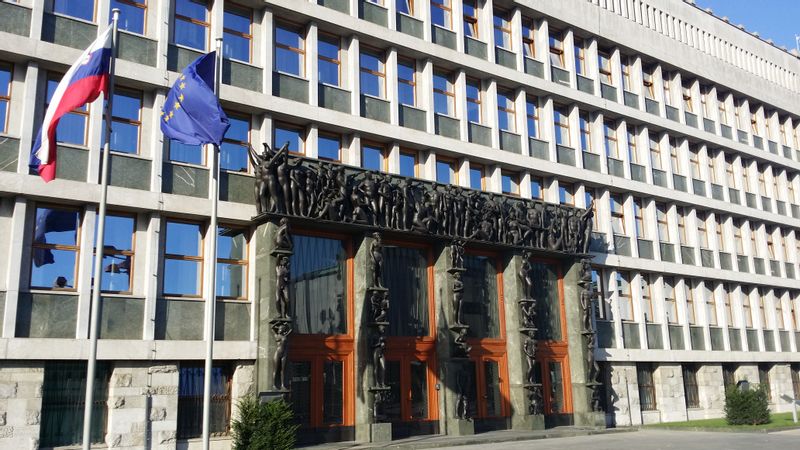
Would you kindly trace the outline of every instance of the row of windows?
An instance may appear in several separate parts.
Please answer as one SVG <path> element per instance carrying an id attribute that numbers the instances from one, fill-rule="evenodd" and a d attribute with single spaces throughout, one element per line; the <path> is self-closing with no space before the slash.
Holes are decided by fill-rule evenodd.
<path id="1" fill-rule="evenodd" d="M 775 290 L 770 301 L 769 289 L 761 287 L 740 286 L 729 283 L 718 283 L 706 280 L 684 279 L 660 274 L 619 270 L 611 271 L 596 267 L 592 274 L 594 287 L 602 300 L 598 310 L 600 320 L 615 320 L 617 313 L 621 321 L 636 321 L 638 310 L 646 323 L 659 323 L 720 326 L 771 329 L 800 331 L 798 327 L 798 306 L 800 299 L 797 292 Z M 772 302 L 774 314 L 766 310 Z M 614 286 L 611 290 L 606 286 Z"/>

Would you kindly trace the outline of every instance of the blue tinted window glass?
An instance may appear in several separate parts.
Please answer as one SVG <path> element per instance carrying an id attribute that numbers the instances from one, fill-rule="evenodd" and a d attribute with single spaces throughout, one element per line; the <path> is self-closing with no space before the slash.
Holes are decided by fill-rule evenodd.
<path id="1" fill-rule="evenodd" d="M 218 227 L 217 248 L 217 257 L 222 259 L 239 260 L 245 260 L 247 256 L 246 251 L 247 239 L 244 231 L 222 227 Z"/>
<path id="2" fill-rule="evenodd" d="M 117 91 L 114 95 L 112 110 L 112 115 L 116 118 L 121 118 L 138 121 L 140 117 L 141 101 L 141 97 L 139 94 L 131 93 L 127 93 L 123 91 Z"/>
<path id="3" fill-rule="evenodd" d="M 102 261 L 103 273 L 101 279 L 101 291 L 106 291 L 123 292 L 130 291 L 130 278 L 132 265 L 131 256 L 125 255 L 104 255 Z"/>
<path id="4" fill-rule="evenodd" d="M 94 19 L 94 0 L 53 0 L 53 11 L 62 14 L 73 17 L 90 21 Z"/>
<path id="5" fill-rule="evenodd" d="M 534 198 L 541 199 L 543 196 L 542 187 L 539 181 L 534 179 L 532 179 L 530 183 L 531 193 L 531 197 Z"/>
<path id="6" fill-rule="evenodd" d="M 513 193 L 514 191 L 514 184 L 510 175 L 502 175 L 501 180 L 502 192 L 505 193 Z"/>
<path id="7" fill-rule="evenodd" d="M 276 28 L 276 43 L 289 47 L 297 49 L 303 49 L 303 39 L 299 31 L 279 25 Z"/>
<path id="8" fill-rule="evenodd" d="M 452 165 L 448 163 L 443 161 L 436 161 L 436 181 L 442 183 L 448 184 L 453 182 L 453 170 Z"/>
<path id="9" fill-rule="evenodd" d="M 277 126 L 274 132 L 274 140 L 273 147 L 277 149 L 281 147 L 288 142 L 288 150 L 292 152 L 302 153 L 304 149 L 303 142 L 303 131 L 300 129 Z"/>
<path id="10" fill-rule="evenodd" d="M 298 76 L 303 76 L 303 60 L 302 55 L 293 51 L 279 47 L 275 48 L 275 59 L 276 69 L 279 71 Z"/>
<path id="11" fill-rule="evenodd" d="M 412 177 L 416 176 L 416 157 L 412 154 L 404 153 L 400 153 L 400 175 Z"/>
<path id="12" fill-rule="evenodd" d="M 8 104 L 10 103 L 4 99 L 0 99 L 0 132 L 4 132 L 6 131 Z"/>
<path id="13" fill-rule="evenodd" d="M 111 0 L 109 12 L 116 8 L 120 10 L 118 25 L 119 29 L 134 33 L 144 34 L 145 11 L 145 0 L 126 0 L 125 2 L 118 0 Z M 109 15 L 109 22 L 112 18 L 111 13 Z"/>
<path id="14" fill-rule="evenodd" d="M 80 215 L 78 211 L 39 207 L 36 211 L 36 218 L 33 243 L 38 244 L 51 244 L 73 246 L 77 244 L 77 233 L 80 222 Z"/>
<path id="15" fill-rule="evenodd" d="M 31 270 L 31 286 L 45 288 L 75 288 L 75 268 L 77 252 L 66 250 L 44 249 L 34 248 L 34 255 Z M 36 256 L 40 254 L 45 255 L 43 260 Z M 41 264 L 37 265 L 38 260 Z"/>
<path id="16" fill-rule="evenodd" d="M 166 253 L 171 255 L 194 256 L 201 256 L 202 242 L 201 229 L 200 224 L 176 222 L 167 222 L 166 233 Z"/>
<path id="17" fill-rule="evenodd" d="M 8 96 L 10 92 L 11 70 L 10 66 L 6 65 L 0 65 L 0 96 Z"/>
<path id="18" fill-rule="evenodd" d="M 223 53 L 224 57 L 246 62 L 250 62 L 251 30 L 251 13 L 249 9 L 234 7 L 227 4 L 224 14 Z"/>
<path id="19" fill-rule="evenodd" d="M 365 72 L 361 72 L 360 81 L 361 93 L 377 97 L 381 97 L 381 92 L 382 82 L 381 78 L 373 74 Z"/>
<path id="20" fill-rule="evenodd" d="M 250 39 L 239 35 L 231 33 L 227 31 L 223 33 L 223 57 L 245 62 L 250 62 Z"/>
<path id="21" fill-rule="evenodd" d="M 411 9 L 410 4 L 411 0 L 397 0 L 396 3 L 396 7 L 398 12 L 411 15 L 413 12 Z"/>
<path id="22" fill-rule="evenodd" d="M 200 21 L 205 22 L 207 17 L 207 5 L 204 1 L 196 0 L 176 0 L 175 5 L 175 10 L 176 14 Z"/>
<path id="23" fill-rule="evenodd" d="M 57 127 L 57 142 L 62 143 L 67 143 L 81 146 L 85 144 L 85 134 L 86 118 L 85 116 L 73 113 L 68 113 L 61 118 Z"/>
<path id="24" fill-rule="evenodd" d="M 165 295 L 201 295 L 201 279 L 202 263 L 198 261 L 193 261 L 170 259 L 166 259 L 164 263 L 164 285 L 163 290 Z"/>
<path id="25" fill-rule="evenodd" d="M 320 59 L 318 66 L 318 70 L 319 82 L 335 86 L 339 86 L 339 65 L 328 60 Z"/>
<path id="26" fill-rule="evenodd" d="M 31 286 L 45 288 L 74 288 L 77 253 L 77 234 L 80 223 L 80 215 L 79 211 L 40 207 L 36 209 L 36 215 L 32 245 L 31 272 Z M 63 249 L 54 250 L 53 245 L 61 245 Z M 69 246 L 75 248 L 70 250 Z"/>
<path id="27" fill-rule="evenodd" d="M 241 145 L 228 142 L 223 142 L 220 148 L 220 168 L 224 170 L 239 172 L 247 172 L 248 168 L 248 151 L 247 147 Z"/>
<path id="28" fill-rule="evenodd" d="M 380 148 L 369 146 L 362 146 L 362 162 L 361 166 L 364 168 L 374 170 L 382 170 L 382 152 Z"/>
<path id="29" fill-rule="evenodd" d="M 133 251 L 132 245 L 134 228 L 134 218 L 127 216 L 106 215 L 105 231 L 104 236 L 104 249 L 108 250 L 127 251 Z M 94 239 L 96 242 L 96 234 Z"/>
<path id="30" fill-rule="evenodd" d="M 189 145 L 181 143 L 175 140 L 170 140 L 169 147 L 170 161 L 182 162 L 192 164 L 198 164 L 202 165 L 204 160 L 204 151 L 201 145 Z"/>
<path id="31" fill-rule="evenodd" d="M 241 142 L 248 142 L 249 140 L 250 124 L 249 119 L 228 115 L 230 125 L 224 137 L 227 139 L 235 140 Z"/>
<path id="32" fill-rule="evenodd" d="M 207 38 L 206 37 L 207 27 L 182 20 L 176 19 L 174 27 L 174 43 L 200 50 L 205 50 Z"/>
<path id="33" fill-rule="evenodd" d="M 247 266 L 238 264 L 218 263 L 216 275 L 216 297 L 244 298 L 247 296 L 246 289 L 246 278 Z"/>
<path id="34" fill-rule="evenodd" d="M 251 15 L 250 10 L 242 8 L 236 8 L 226 4 L 226 8 L 224 12 L 224 28 L 236 32 L 246 34 L 250 34 L 251 30 Z"/>
<path id="35" fill-rule="evenodd" d="M 470 187 L 473 189 L 482 189 L 482 184 L 483 174 L 481 169 L 470 168 Z"/>
<path id="36" fill-rule="evenodd" d="M 318 140 L 318 158 L 337 161 L 340 160 L 340 140 L 338 137 L 319 135 Z"/>
<path id="37" fill-rule="evenodd" d="M 361 52 L 360 57 L 360 68 L 382 73 L 382 63 L 379 57 L 375 55 L 368 53 Z"/>

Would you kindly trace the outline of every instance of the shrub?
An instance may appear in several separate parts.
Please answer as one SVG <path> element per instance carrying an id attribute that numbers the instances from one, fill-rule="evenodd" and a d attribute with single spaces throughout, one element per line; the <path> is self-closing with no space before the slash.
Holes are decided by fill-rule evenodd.
<path id="1" fill-rule="evenodd" d="M 742 390 L 736 387 L 730 387 L 726 392 L 725 417 L 728 424 L 733 425 L 759 425 L 771 422 L 766 391 L 762 386 L 747 390 Z"/>
<path id="2" fill-rule="evenodd" d="M 263 403 L 252 395 L 241 399 L 238 403 L 239 414 L 237 419 L 233 420 L 231 425 L 232 435 L 232 446 L 234 450 L 289 450 L 295 447 L 296 431 L 298 427 L 293 421 L 293 413 L 289 404 L 282 400 L 271 401 Z"/>

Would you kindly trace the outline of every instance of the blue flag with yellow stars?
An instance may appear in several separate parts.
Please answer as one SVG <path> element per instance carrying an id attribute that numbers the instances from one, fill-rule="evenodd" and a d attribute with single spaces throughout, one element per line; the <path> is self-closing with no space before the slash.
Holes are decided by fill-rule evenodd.
<path id="1" fill-rule="evenodd" d="M 161 129 L 165 136 L 188 145 L 213 144 L 220 145 L 229 126 L 229 121 L 222 109 L 214 92 L 214 72 L 216 60 L 216 52 L 211 52 L 198 58 L 184 69 L 168 93 L 161 115 Z"/>

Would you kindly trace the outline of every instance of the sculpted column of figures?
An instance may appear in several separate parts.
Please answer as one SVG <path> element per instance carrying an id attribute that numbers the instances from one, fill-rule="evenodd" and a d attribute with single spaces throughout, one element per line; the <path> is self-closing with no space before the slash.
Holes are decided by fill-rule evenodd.
<path id="1" fill-rule="evenodd" d="M 536 371 L 537 371 L 536 358 L 537 344 L 535 339 L 537 330 L 536 321 L 536 300 L 533 295 L 532 266 L 530 262 L 531 254 L 526 250 L 522 255 L 522 261 L 517 274 L 521 287 L 521 297 L 518 301 L 520 312 L 520 332 L 523 336 L 522 346 L 527 365 L 524 387 L 528 392 L 528 412 L 532 415 L 543 415 L 543 403 L 542 384 L 537 382 Z"/>
<path id="2" fill-rule="evenodd" d="M 463 322 L 464 291 L 463 275 L 466 270 L 464 266 L 464 240 L 456 239 L 450 245 L 450 266 L 447 270 L 451 277 L 452 285 L 452 320 L 450 328 L 454 335 L 453 348 L 451 355 L 451 362 L 456 379 L 456 398 L 455 413 L 456 417 L 462 420 L 470 420 L 468 412 L 470 408 L 469 388 L 471 384 L 469 359 L 471 347 L 467 342 L 468 332 L 470 327 Z"/>
<path id="3" fill-rule="evenodd" d="M 369 247 L 369 259 L 370 275 L 367 292 L 371 312 L 369 325 L 373 330 L 371 339 L 373 384 L 368 390 L 373 393 L 373 416 L 375 422 L 386 421 L 385 405 L 390 389 L 386 382 L 385 334 L 389 325 L 388 316 L 390 305 L 389 292 L 383 283 L 383 265 L 384 259 L 382 237 L 380 233 L 375 232 L 371 236 L 373 240 Z"/>
<path id="4" fill-rule="evenodd" d="M 583 259 L 581 262 L 580 277 L 578 283 L 580 287 L 580 302 L 582 317 L 582 328 L 581 333 L 584 338 L 585 350 L 585 359 L 587 371 L 587 387 L 591 390 L 590 401 L 590 406 L 593 411 L 598 412 L 602 410 L 601 394 L 600 387 L 602 383 L 599 380 L 600 373 L 599 366 L 594 357 L 594 350 L 596 346 L 596 332 L 592 320 L 592 313 L 594 309 L 594 301 L 596 294 L 593 289 L 592 282 L 592 272 L 589 259 Z"/>
<path id="5" fill-rule="evenodd" d="M 290 316 L 290 258 L 293 253 L 293 246 L 287 218 L 281 218 L 274 236 L 272 255 L 276 261 L 275 311 L 277 316 L 269 321 L 275 341 L 275 350 L 272 357 L 273 377 L 273 389 L 278 392 L 289 392 L 289 387 L 286 383 L 287 356 L 288 338 L 292 331 L 292 320 Z"/>

